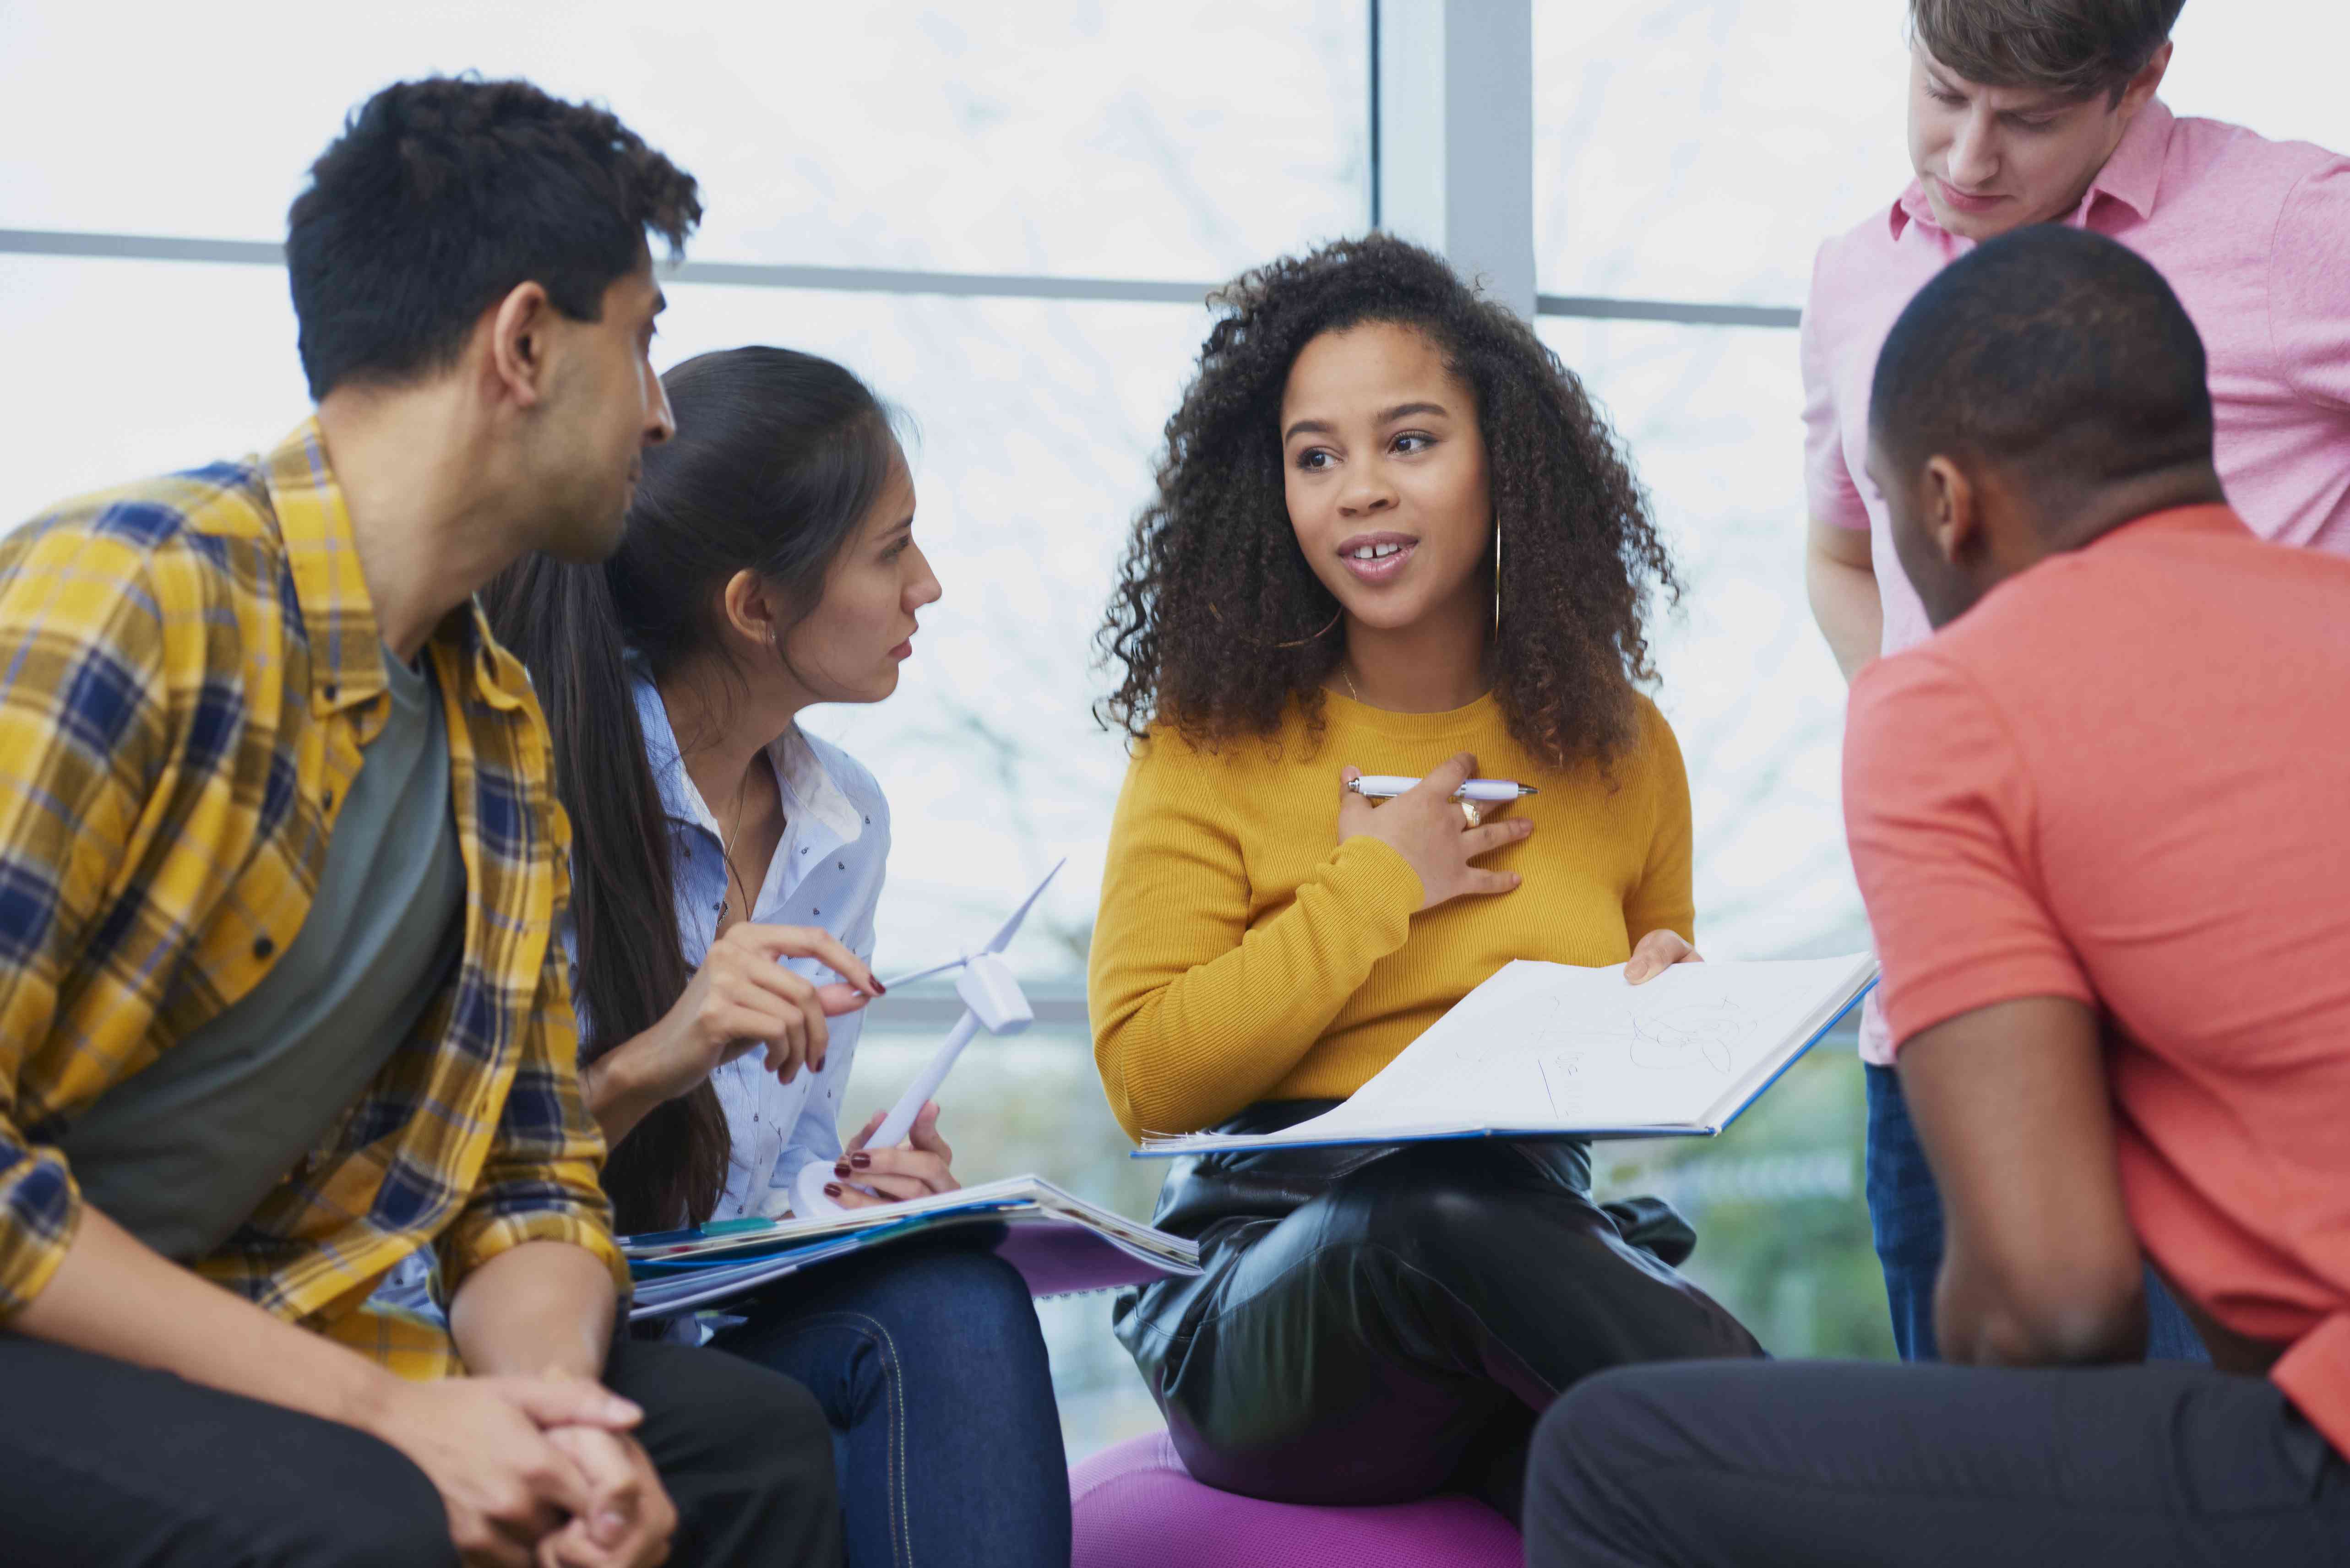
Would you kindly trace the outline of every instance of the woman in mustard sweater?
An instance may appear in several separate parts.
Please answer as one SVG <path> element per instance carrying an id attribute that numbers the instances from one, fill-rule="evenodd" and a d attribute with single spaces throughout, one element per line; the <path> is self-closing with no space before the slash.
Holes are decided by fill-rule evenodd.
<path id="1" fill-rule="evenodd" d="M 1088 977 L 1097 1059 L 1111 1106 L 1128 1133 L 1274 1129 L 1319 1113 L 1359 1086 L 1462 996 L 1513 958 L 1627 968 L 1634 981 L 1694 959 L 1687 782 L 1670 728 L 1632 682 L 1653 677 L 1642 619 L 1651 590 L 1678 591 L 1641 492 L 1577 379 L 1504 307 L 1480 299 L 1425 250 L 1378 234 L 1274 264 L 1235 285 L 1169 433 L 1155 500 L 1139 515 L 1102 640 L 1124 678 L 1105 712 L 1137 742 L 1113 830 Z M 1169 1177 L 1156 1223 L 1200 1240 L 1205 1273 L 1121 1297 L 1116 1319 L 1193 1475 L 1223 1489 L 1295 1501 L 1372 1504 L 1465 1487 L 1513 1513 L 1532 1420 L 1575 1378 L 1626 1361 L 1760 1354 L 1748 1332 L 1673 1270 L 1695 1239 L 1660 1202 L 1595 1203 L 1585 1142 L 1559 1140 L 1279 1151 L 1183 1161 Z M 1471 774 L 1534 784 L 1541 793 L 1484 816 L 1448 797 Z M 1343 789 L 1357 773 L 1425 775 L 1423 785 L 1381 806 Z"/>

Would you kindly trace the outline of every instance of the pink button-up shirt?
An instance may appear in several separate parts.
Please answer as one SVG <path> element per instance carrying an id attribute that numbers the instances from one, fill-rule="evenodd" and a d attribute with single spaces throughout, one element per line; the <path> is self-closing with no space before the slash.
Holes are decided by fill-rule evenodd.
<path id="1" fill-rule="evenodd" d="M 2154 263 L 2176 291 L 2204 340 L 2216 420 L 2218 466 L 2231 503 L 2253 530 L 2272 540 L 2350 554 L 2350 160 L 2307 143 L 2271 141 L 2240 127 L 2201 119 L 2178 119 L 2158 99 L 2140 111 L 2067 222 L 2125 243 Z M 1920 287 L 1970 244 L 1936 225 L 1921 185 L 1914 182 L 1894 206 L 1821 247 L 1802 325 L 1807 498 L 1814 520 L 1869 532 L 1884 612 L 1883 651 L 1889 654 L 1926 639 L 1932 628 L 1891 545 L 1885 498 L 1865 474 L 1870 391 L 1877 356 L 1895 320 Z M 1866 1059 L 1889 1064 L 1892 1049 L 1873 994 L 1861 1028 Z"/>

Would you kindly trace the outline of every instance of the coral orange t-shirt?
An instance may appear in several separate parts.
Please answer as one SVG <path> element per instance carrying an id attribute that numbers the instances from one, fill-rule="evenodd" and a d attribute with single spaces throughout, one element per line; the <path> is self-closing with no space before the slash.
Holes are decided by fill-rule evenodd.
<path id="1" fill-rule="evenodd" d="M 2098 1007 L 2109 1022 L 2121 1183 L 2142 1244 L 2168 1275 L 2230 1331 L 2290 1345 L 2271 1376 L 2341 1452 L 2350 1453 L 2350 560 L 2262 543 L 2224 505 L 2149 515 L 2012 578 L 1924 644 L 1867 667 L 1853 686 L 1844 788 L 1851 848 L 1884 964 L 1884 1008 L 1897 1043 L 1968 1011 L 2029 996 L 2067 996 Z"/>

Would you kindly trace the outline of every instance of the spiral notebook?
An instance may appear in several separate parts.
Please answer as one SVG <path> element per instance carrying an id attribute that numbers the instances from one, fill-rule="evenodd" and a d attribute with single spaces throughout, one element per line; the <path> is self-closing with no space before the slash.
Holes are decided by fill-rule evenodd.
<path id="1" fill-rule="evenodd" d="M 1340 1106 L 1280 1131 L 1249 1136 L 1202 1134 L 1146 1137 L 1136 1158 L 1336 1144 L 1379 1144 L 1468 1137 L 1712 1136 L 1720 1133 L 1859 1001 L 1877 978 L 1873 954 L 1813 960 L 1678 964 L 1639 986 L 1627 985 L 1621 965 L 1596 970 L 1528 961 L 1513 961 L 1467 995 Z"/>

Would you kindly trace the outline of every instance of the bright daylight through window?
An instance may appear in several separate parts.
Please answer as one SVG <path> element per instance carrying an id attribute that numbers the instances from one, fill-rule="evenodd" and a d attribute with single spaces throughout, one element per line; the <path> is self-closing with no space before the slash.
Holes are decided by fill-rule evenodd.
<path id="1" fill-rule="evenodd" d="M 0 527 L 78 490 L 253 450 L 307 411 L 277 243 L 303 170 L 348 109 L 388 80 L 441 70 L 527 76 L 555 93 L 599 99 L 702 181 L 707 213 L 654 348 L 659 365 L 738 343 L 782 344 L 839 359 L 909 416 L 923 545 L 944 587 L 896 701 L 810 716 L 887 784 L 895 834 L 879 921 L 881 970 L 941 956 L 1062 855 L 1071 861 L 1014 952 L 1041 1017 L 1032 1035 L 975 1047 L 952 1086 L 959 1168 L 979 1179 L 1033 1168 L 1131 1215 L 1147 1215 L 1162 1169 L 1128 1161 L 1087 1052 L 1081 984 L 1107 824 L 1127 757 L 1090 716 L 1103 688 L 1091 645 L 1113 566 L 1209 320 L 1205 291 L 1254 264 L 1371 224 L 1377 160 L 1412 156 L 1376 118 L 1373 17 L 1365 0 L 1033 0 L 1014 6 L 946 3 L 573 5 L 557 28 L 529 3 L 335 7 L 242 0 L 227 5 L 0 5 L 0 340 L 16 372 L 0 384 L 14 459 L 0 474 Z M 1659 622 L 1660 706 L 1677 730 L 1693 789 L 1700 945 L 1712 957 L 1815 957 L 1866 944 L 1837 803 L 1844 689 L 1804 599 L 1801 400 L 1794 327 L 1818 242 L 1885 208 L 1906 182 L 1903 6 L 1887 0 L 1532 0 L 1532 249 L 1540 337 L 1590 386 L 1626 442 L 1690 588 L 1681 611 Z M 1707 1237 L 1690 1270 L 1780 1352 L 1884 1353 L 1883 1302 L 1857 1195 L 1858 1075 L 1826 1049 L 1714 1148 L 1608 1146 L 1600 1185 L 1671 1195 Z M 2331 70 L 2350 47 L 2350 21 L 2296 9 L 2306 48 L 2253 52 L 2231 20 L 2272 0 L 2187 7 L 2172 105 L 2345 146 L 2350 120 Z M 1072 1459 L 1157 1422 L 1096 1297 L 1045 1307 Z M 876 1010 L 843 1125 L 894 1097 L 951 1012 L 920 995 Z M 88 113 L 90 84 L 55 62 L 108 58 L 107 113 Z"/>

